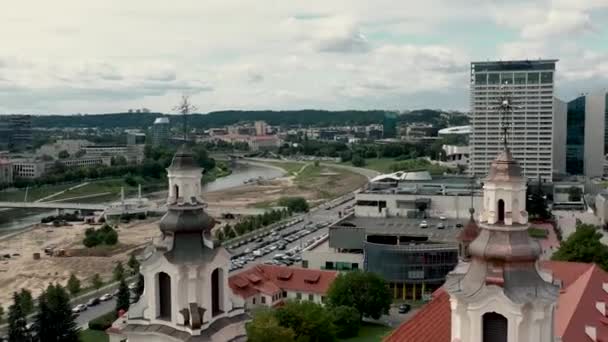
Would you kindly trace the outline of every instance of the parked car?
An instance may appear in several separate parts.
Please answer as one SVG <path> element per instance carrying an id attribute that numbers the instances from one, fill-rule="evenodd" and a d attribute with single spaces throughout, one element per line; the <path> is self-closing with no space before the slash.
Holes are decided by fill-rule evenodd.
<path id="1" fill-rule="evenodd" d="M 98 298 L 91 298 L 87 303 L 86 305 L 89 307 L 95 306 L 99 304 L 100 303 L 100 299 Z"/>
<path id="2" fill-rule="evenodd" d="M 444 229 L 445 227 L 443 223 L 438 223 L 437 225 L 437 229 Z"/>
<path id="3" fill-rule="evenodd" d="M 440 220 L 444 221 L 444 220 L 448 219 L 444 216 L 440 216 L 440 218 L 439 216 Z"/>
<path id="4" fill-rule="evenodd" d="M 428 228 L 428 224 L 427 221 L 422 221 L 419 225 L 420 228 Z"/>
<path id="5" fill-rule="evenodd" d="M 98 299 L 101 301 L 107 301 L 111 299 L 112 299 L 112 295 L 109 293 L 107 293 L 103 295 Z"/>
<path id="6" fill-rule="evenodd" d="M 456 226 L 456 228 L 462 228 L 463 226 L 463 224 L 459 223 L 457 223 Z"/>
<path id="7" fill-rule="evenodd" d="M 401 304 L 398 309 L 398 311 L 400 314 L 404 314 L 410 311 L 411 310 L 411 306 L 408 304 Z"/>
<path id="8" fill-rule="evenodd" d="M 73 307 L 72 312 L 75 313 L 79 313 L 86 310 L 87 309 L 87 305 L 83 304 L 80 304 Z"/>

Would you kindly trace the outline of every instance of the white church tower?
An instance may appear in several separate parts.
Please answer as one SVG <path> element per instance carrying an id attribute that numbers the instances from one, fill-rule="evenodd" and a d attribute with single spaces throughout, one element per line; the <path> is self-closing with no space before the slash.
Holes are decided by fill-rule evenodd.
<path id="1" fill-rule="evenodd" d="M 160 230 L 161 234 L 145 252 L 140 271 L 144 277 L 145 289 L 138 302 L 131 306 L 126 316 L 117 320 L 109 331 L 112 341 L 146 342 L 165 341 L 240 341 L 247 339 L 243 323 L 248 317 L 244 312 L 244 301 L 239 297 L 233 295 L 228 283 L 230 255 L 218 242 L 212 239 L 211 230 L 215 222 L 204 210 L 205 206 L 201 198 L 201 184 L 202 170 L 195 162 L 193 154 L 186 147 L 182 147 L 175 155 L 168 169 L 169 191 L 167 202 L 167 212 L 160 222 Z"/>
<path id="2" fill-rule="evenodd" d="M 451 313 L 451 342 L 553 342 L 553 320 L 554 310 L 559 291 L 559 287 L 551 282 L 550 276 L 539 272 L 537 265 L 538 258 L 541 252 L 540 245 L 528 236 L 528 216 L 525 209 L 526 201 L 526 180 L 519 165 L 513 158 L 507 146 L 506 135 L 506 124 L 503 120 L 505 133 L 503 150 L 492 163 L 489 173 L 485 180 L 483 190 L 483 210 L 479 218 L 479 235 L 467 246 L 471 259 L 460 263 L 455 270 L 448 275 L 445 286 L 450 295 Z M 505 114 L 510 110 L 509 99 L 504 99 L 500 104 Z"/>

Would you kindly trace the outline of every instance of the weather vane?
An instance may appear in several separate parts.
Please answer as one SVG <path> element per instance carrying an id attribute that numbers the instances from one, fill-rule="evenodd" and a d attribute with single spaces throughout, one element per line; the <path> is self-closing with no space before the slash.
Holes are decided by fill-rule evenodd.
<path id="1" fill-rule="evenodd" d="M 188 143 L 188 134 L 187 119 L 187 115 L 191 113 L 196 110 L 197 110 L 197 108 L 189 102 L 189 96 L 185 95 L 182 95 L 181 103 L 172 109 L 182 114 L 183 122 L 183 127 L 184 141 Z"/>

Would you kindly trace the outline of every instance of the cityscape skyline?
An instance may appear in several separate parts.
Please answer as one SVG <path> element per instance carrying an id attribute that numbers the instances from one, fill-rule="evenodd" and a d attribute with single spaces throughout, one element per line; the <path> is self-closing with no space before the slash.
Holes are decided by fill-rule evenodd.
<path id="1" fill-rule="evenodd" d="M 463 5 L 441 0 L 433 0 L 422 3 L 332 2 L 283 3 L 261 8 L 252 2 L 182 3 L 180 8 L 167 4 L 152 4 L 134 1 L 127 4 L 110 1 L 93 5 L 66 1 L 33 5 L 27 1 L 16 4 L 0 16 L 0 35 L 5 43 L 0 58 L 0 113 L 58 114 L 118 112 L 143 107 L 170 113 L 176 95 L 184 93 L 192 96 L 202 112 L 227 109 L 383 109 L 396 110 L 426 108 L 468 110 L 469 66 L 470 61 L 552 58 L 560 60 L 555 76 L 557 97 L 568 101 L 583 93 L 605 90 L 608 76 L 608 51 L 602 39 L 606 32 L 601 23 L 608 19 L 608 0 L 515 2 L 506 4 L 476 0 Z M 21 39 L 12 39 L 18 31 Z"/>

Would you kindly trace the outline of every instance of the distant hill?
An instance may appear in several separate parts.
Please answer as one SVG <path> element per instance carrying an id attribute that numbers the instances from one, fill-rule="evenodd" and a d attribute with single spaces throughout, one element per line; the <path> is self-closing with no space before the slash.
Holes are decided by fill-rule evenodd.
<path id="1" fill-rule="evenodd" d="M 189 123 L 194 127 L 200 128 L 221 127 L 243 121 L 249 121 L 262 120 L 271 125 L 297 125 L 308 126 L 312 125 L 321 126 L 344 125 L 365 125 L 375 123 L 382 123 L 386 111 L 379 110 L 359 111 L 355 110 L 341 111 L 309 110 L 279 111 L 231 111 L 211 112 L 207 114 L 193 114 L 189 116 Z M 83 115 L 73 115 L 69 116 L 55 115 L 33 116 L 32 126 L 41 128 L 86 127 L 113 128 L 146 128 L 152 125 L 155 119 L 160 116 L 168 116 L 172 122 L 181 122 L 179 116 L 160 113 L 113 113 L 109 114 Z M 446 113 L 434 110 L 418 110 L 399 115 L 398 122 L 413 122 L 442 123 L 446 122 Z"/>

